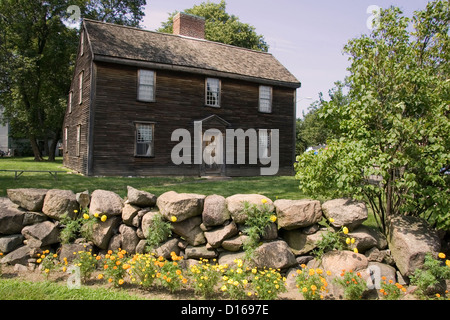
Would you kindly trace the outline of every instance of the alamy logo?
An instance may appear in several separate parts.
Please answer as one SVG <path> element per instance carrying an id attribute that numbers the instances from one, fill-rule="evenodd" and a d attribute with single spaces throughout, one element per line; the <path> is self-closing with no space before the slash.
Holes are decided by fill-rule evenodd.
<path id="1" fill-rule="evenodd" d="M 260 168 L 260 174 L 264 176 L 275 175 L 279 172 L 279 129 L 274 129 L 270 130 L 266 129 L 249 129 L 244 131 L 243 129 L 226 129 L 224 133 L 217 129 L 210 129 L 203 131 L 203 126 L 201 121 L 196 121 L 194 124 L 193 151 L 191 133 L 186 129 L 178 129 L 173 132 L 171 138 L 171 142 L 180 141 L 172 150 L 171 155 L 172 162 L 176 165 L 186 164 L 229 165 L 235 164 L 240 165 L 248 164 L 253 165 L 260 164 L 264 166 Z"/>

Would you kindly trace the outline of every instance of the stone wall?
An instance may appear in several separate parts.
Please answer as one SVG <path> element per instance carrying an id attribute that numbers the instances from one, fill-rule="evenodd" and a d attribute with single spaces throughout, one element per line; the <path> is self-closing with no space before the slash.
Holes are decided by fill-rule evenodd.
<path id="1" fill-rule="evenodd" d="M 437 252 L 441 249 L 439 236 L 420 219 L 399 216 L 389 222 L 389 235 L 388 239 L 376 229 L 361 225 L 369 217 L 365 203 L 347 199 L 337 199 L 322 203 L 312 200 L 271 200 L 263 195 L 253 194 L 238 194 L 225 198 L 219 195 L 181 194 L 171 191 L 158 196 L 129 187 L 127 196 L 124 200 L 114 192 L 96 189 L 91 195 L 86 192 L 77 194 L 67 190 L 21 189 L 8 189 L 8 198 L 0 198 L 0 251 L 5 253 L 1 263 L 20 264 L 34 269 L 36 254 L 46 249 L 59 250 L 61 257 L 69 257 L 73 251 L 90 249 L 100 253 L 121 248 L 130 253 L 144 253 L 146 241 L 153 215 L 159 212 L 173 225 L 173 236 L 156 249 L 157 254 L 169 258 L 172 250 L 186 259 L 217 258 L 220 264 L 232 263 L 234 259 L 244 257 L 242 246 L 246 239 L 244 224 L 247 218 L 243 211 L 244 202 L 261 206 L 263 202 L 277 217 L 276 222 L 269 226 L 254 256 L 254 263 L 259 267 L 279 268 L 288 273 L 301 264 L 316 264 L 313 254 L 317 242 L 326 231 L 319 223 L 325 217 L 337 231 L 344 226 L 349 229 L 348 237 L 356 239 L 353 245 L 359 251 L 328 252 L 322 259 L 322 268 L 340 273 L 342 269 L 365 270 L 372 265 L 377 265 L 388 278 L 398 282 L 402 276 L 408 276 L 422 263 L 426 252 Z M 63 214 L 68 214 L 75 219 L 81 206 L 89 207 L 90 215 L 98 213 L 107 217 L 106 221 L 97 223 L 94 228 L 93 240 L 77 239 L 74 243 L 61 245 L 59 235 L 64 226 L 60 221 Z"/>

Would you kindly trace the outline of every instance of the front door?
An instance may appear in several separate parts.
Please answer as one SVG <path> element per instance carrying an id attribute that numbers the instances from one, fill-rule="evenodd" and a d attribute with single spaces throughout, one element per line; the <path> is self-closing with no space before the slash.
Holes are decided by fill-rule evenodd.
<path id="1" fill-rule="evenodd" d="M 203 133 L 203 142 L 202 146 L 203 154 L 203 159 L 201 171 L 202 175 L 208 176 L 215 175 L 223 175 L 225 172 L 225 155 L 224 148 L 225 142 L 223 133 L 218 130 L 209 130 Z"/>

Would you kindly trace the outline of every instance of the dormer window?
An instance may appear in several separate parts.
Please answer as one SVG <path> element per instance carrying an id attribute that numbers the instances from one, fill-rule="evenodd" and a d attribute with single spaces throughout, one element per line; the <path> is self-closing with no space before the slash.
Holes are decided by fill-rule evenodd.
<path id="1" fill-rule="evenodd" d="M 215 107 L 219 108 L 220 106 L 220 99 L 221 83 L 219 79 L 213 78 L 207 78 L 206 81 L 206 100 L 205 102 L 206 106 Z"/>

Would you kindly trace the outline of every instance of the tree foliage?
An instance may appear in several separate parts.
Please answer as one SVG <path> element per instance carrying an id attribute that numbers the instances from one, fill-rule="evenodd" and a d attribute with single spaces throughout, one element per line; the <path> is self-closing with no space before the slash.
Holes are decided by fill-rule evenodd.
<path id="1" fill-rule="evenodd" d="M 142 8 L 145 0 L 114 1 L 97 0 L 93 1 L 81 0 L 76 1 L 58 0 L 38 1 L 14 0 L 1 0 L 0 8 L 0 103 L 4 111 L 4 117 L 9 123 L 14 136 L 29 138 L 32 147 L 35 160 L 42 160 L 43 151 L 37 141 L 41 140 L 50 160 L 53 160 L 57 143 L 61 136 L 63 122 L 79 39 L 78 31 L 67 27 L 64 23 L 69 17 L 67 10 L 70 5 L 79 5 L 81 17 L 89 17 L 99 20 L 137 26 L 143 15 Z M 53 143 L 49 148 L 50 139 Z"/>
<path id="2" fill-rule="evenodd" d="M 201 3 L 200 5 L 194 5 L 192 8 L 186 9 L 183 12 L 205 18 L 205 38 L 208 40 L 250 49 L 267 52 L 269 48 L 262 35 L 257 34 L 254 27 L 248 24 L 241 22 L 237 16 L 228 14 L 226 11 L 226 2 L 223 0 L 217 4 L 209 1 Z M 173 17 L 179 12 L 177 11 L 170 14 L 166 22 L 162 23 L 162 27 L 157 30 L 160 32 L 173 33 Z"/>
<path id="3" fill-rule="evenodd" d="M 366 200 L 374 212 L 380 227 L 384 230 L 386 219 L 392 214 L 402 214 L 420 216 L 439 228 L 450 229 L 450 203 L 448 195 L 450 190 L 450 175 L 445 173 L 450 164 L 450 133 L 449 24 L 450 20 L 449 3 L 445 1 L 429 2 L 425 9 L 414 13 L 414 18 L 405 17 L 399 8 L 392 7 L 381 12 L 379 26 L 369 34 L 349 41 L 345 48 L 351 62 L 348 80 L 348 103 L 343 106 L 332 102 L 325 104 L 319 115 L 334 125 L 340 137 L 328 140 L 328 148 L 315 156 L 309 152 L 297 157 L 296 172 L 303 192 L 325 196 L 345 196 Z"/>

